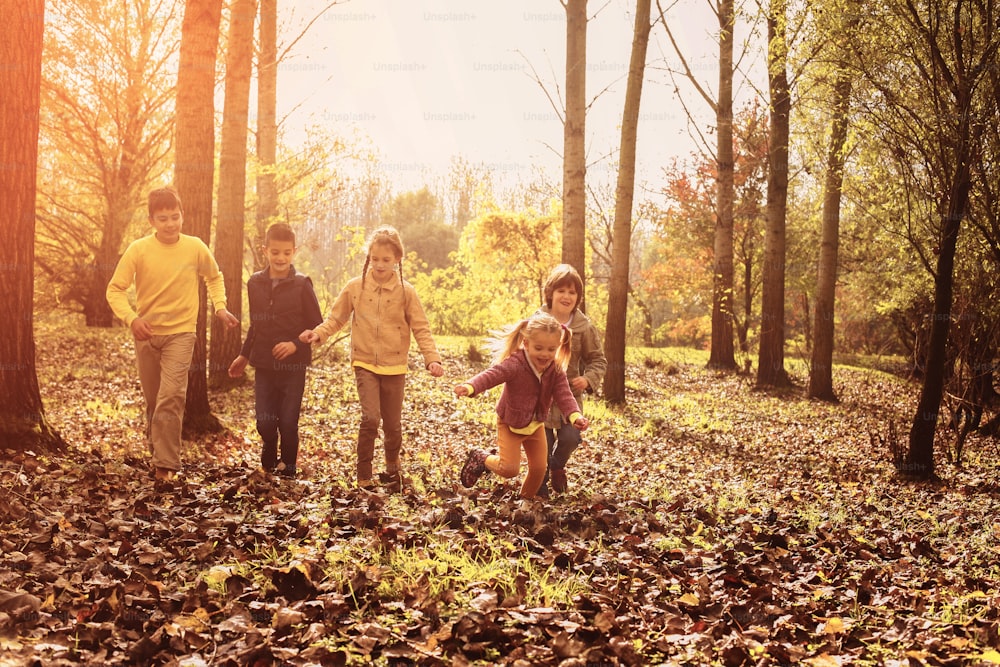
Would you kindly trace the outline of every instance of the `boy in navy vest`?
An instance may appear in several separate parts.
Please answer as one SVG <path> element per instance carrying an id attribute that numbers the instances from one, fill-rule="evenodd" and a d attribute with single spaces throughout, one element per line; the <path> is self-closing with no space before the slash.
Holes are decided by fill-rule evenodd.
<path id="1" fill-rule="evenodd" d="M 311 360 L 311 346 L 299 340 L 299 332 L 318 326 L 324 319 L 310 278 L 296 272 L 292 262 L 296 249 L 294 231 L 285 223 L 275 223 L 266 230 L 264 251 L 268 261 L 268 267 L 252 275 L 247 282 L 250 324 L 240 355 L 232 362 L 228 372 L 231 377 L 241 377 L 248 363 L 255 368 L 255 404 L 257 429 L 262 438 L 261 464 L 264 470 L 291 477 L 296 475 L 299 439 L 298 424 L 305 383 L 306 370 Z"/>

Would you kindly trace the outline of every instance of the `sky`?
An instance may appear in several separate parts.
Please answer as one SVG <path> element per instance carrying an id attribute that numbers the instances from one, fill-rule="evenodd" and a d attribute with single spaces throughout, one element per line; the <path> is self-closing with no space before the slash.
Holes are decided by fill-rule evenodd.
<path id="1" fill-rule="evenodd" d="M 454 155 L 485 166 L 500 176 L 529 179 L 535 166 L 561 175 L 562 128 L 560 113 L 564 85 L 565 13 L 559 0 L 348 0 L 324 12 L 279 68 L 279 114 L 290 142 L 307 126 L 320 124 L 348 134 L 358 129 L 371 139 L 391 180 L 404 188 L 417 186 L 426 173 L 445 173 Z M 634 19 L 630 2 L 623 0 L 590 0 L 588 27 L 587 116 L 588 180 L 613 182 Z M 639 179 L 656 179 L 673 156 L 684 156 L 695 150 L 683 111 L 664 70 L 664 62 L 676 63 L 661 26 L 655 26 L 651 37 L 639 124 Z M 673 27 L 699 73 L 713 89 L 718 75 L 711 57 L 715 50 L 711 16 L 700 16 L 694 8 L 681 13 L 684 22 Z M 285 43 L 327 3 L 316 0 L 295 0 L 281 27 Z M 689 105 L 709 119 L 707 105 L 688 91 Z"/>

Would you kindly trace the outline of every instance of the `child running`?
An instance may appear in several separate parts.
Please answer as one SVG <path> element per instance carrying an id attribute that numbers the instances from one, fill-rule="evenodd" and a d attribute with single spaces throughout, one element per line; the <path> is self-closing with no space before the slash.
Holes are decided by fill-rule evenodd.
<path id="1" fill-rule="evenodd" d="M 568 264 L 560 264 L 552 269 L 544 286 L 545 305 L 537 311 L 548 313 L 572 332 L 572 350 L 567 369 L 567 379 L 578 405 L 583 408 L 583 393 L 596 391 L 601 384 L 607 368 L 607 361 L 602 347 L 600 334 L 591 320 L 579 308 L 583 290 L 583 281 L 575 268 Z M 549 481 L 553 491 L 561 493 L 567 491 L 568 483 L 565 468 L 571 455 L 582 443 L 581 433 L 573 424 L 566 421 L 557 406 L 553 406 L 545 425 L 548 448 L 548 470 L 538 494 L 547 497 Z"/>
<path id="2" fill-rule="evenodd" d="M 473 396 L 497 385 L 505 384 L 497 405 L 499 454 L 490 454 L 480 449 L 471 450 L 461 473 L 461 483 L 467 488 L 472 487 L 484 472 L 490 471 L 508 479 L 518 475 L 522 446 L 528 463 L 528 470 L 520 490 L 521 498 L 533 498 L 538 491 L 546 471 L 547 461 L 547 448 L 544 425 L 554 402 L 571 423 L 582 432 L 588 427 L 588 421 L 581 413 L 570 388 L 565 372 L 571 353 L 571 333 L 549 314 L 538 313 L 504 331 L 492 341 L 494 365 L 453 389 L 457 396 Z"/>
<path id="3" fill-rule="evenodd" d="M 241 377 L 248 363 L 254 367 L 256 427 L 262 439 L 261 464 L 264 470 L 291 478 L 296 476 L 299 441 L 298 425 L 308 366 L 311 360 L 311 348 L 297 338 L 304 329 L 318 325 L 323 319 L 318 301 L 309 277 L 296 271 L 292 263 L 296 250 L 296 237 L 291 227 L 284 223 L 274 223 L 266 229 L 264 251 L 268 266 L 250 277 L 247 283 L 250 324 L 242 350 L 227 370 L 231 377 Z"/>
<path id="4" fill-rule="evenodd" d="M 361 419 L 357 443 L 357 486 L 363 489 L 374 488 L 373 471 L 374 445 L 381 422 L 384 434 L 385 472 L 380 478 L 389 491 L 401 489 L 402 413 L 405 380 L 411 336 L 416 340 L 428 371 L 435 377 L 442 377 L 444 370 L 430 330 L 428 321 L 413 286 L 402 278 L 403 245 L 397 230 L 389 225 L 373 230 L 366 244 L 366 257 L 361 276 L 351 279 L 337 297 L 329 317 L 315 329 L 302 331 L 299 338 L 304 343 L 321 343 L 351 322 L 351 357 L 361 409 Z"/>

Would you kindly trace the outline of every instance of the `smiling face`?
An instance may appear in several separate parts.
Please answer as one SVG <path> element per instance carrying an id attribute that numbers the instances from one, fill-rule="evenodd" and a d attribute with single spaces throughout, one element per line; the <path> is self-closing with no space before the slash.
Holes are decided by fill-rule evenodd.
<path id="1" fill-rule="evenodd" d="M 394 269 L 401 259 L 401 257 L 397 256 L 395 247 L 387 243 L 376 243 L 372 245 L 369 257 L 369 267 L 374 280 L 380 284 L 386 282 L 392 277 Z"/>
<path id="2" fill-rule="evenodd" d="M 577 290 L 570 282 L 555 289 L 553 293 L 550 311 L 553 316 L 561 323 L 565 323 L 569 320 L 576 308 L 579 298 Z"/>
<path id="3" fill-rule="evenodd" d="M 173 244 L 178 242 L 183 224 L 183 217 L 180 206 L 171 208 L 162 208 L 155 211 L 150 217 L 150 222 L 155 231 L 155 236 L 161 243 L 168 244 Z"/>
<path id="4" fill-rule="evenodd" d="M 538 331 L 523 340 L 522 346 L 533 366 L 540 371 L 548 367 L 555 358 L 561 343 L 561 333 Z"/>
<path id="5" fill-rule="evenodd" d="M 265 247 L 265 252 L 269 265 L 269 277 L 274 278 L 283 278 L 288 276 L 295 253 L 295 246 L 293 241 L 277 240 L 271 239 Z"/>

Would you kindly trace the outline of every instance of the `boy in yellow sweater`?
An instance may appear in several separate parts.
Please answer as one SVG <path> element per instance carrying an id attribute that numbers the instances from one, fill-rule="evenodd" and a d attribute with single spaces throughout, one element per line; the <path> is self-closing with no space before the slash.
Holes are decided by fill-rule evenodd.
<path id="1" fill-rule="evenodd" d="M 189 369 L 195 343 L 199 301 L 198 282 L 204 280 L 217 317 L 229 328 L 239 326 L 239 320 L 227 310 L 223 276 L 208 247 L 197 237 L 182 234 L 183 217 L 181 201 L 175 190 L 164 188 L 152 191 L 148 198 L 149 219 L 155 233 L 132 242 L 120 260 L 106 290 L 106 297 L 112 310 L 131 330 L 134 336 L 139 376 L 146 405 L 146 436 L 152 452 L 152 462 L 157 480 L 170 480 L 180 468 L 181 436 Z M 136 307 L 132 307 L 127 292 L 134 282 Z"/>

